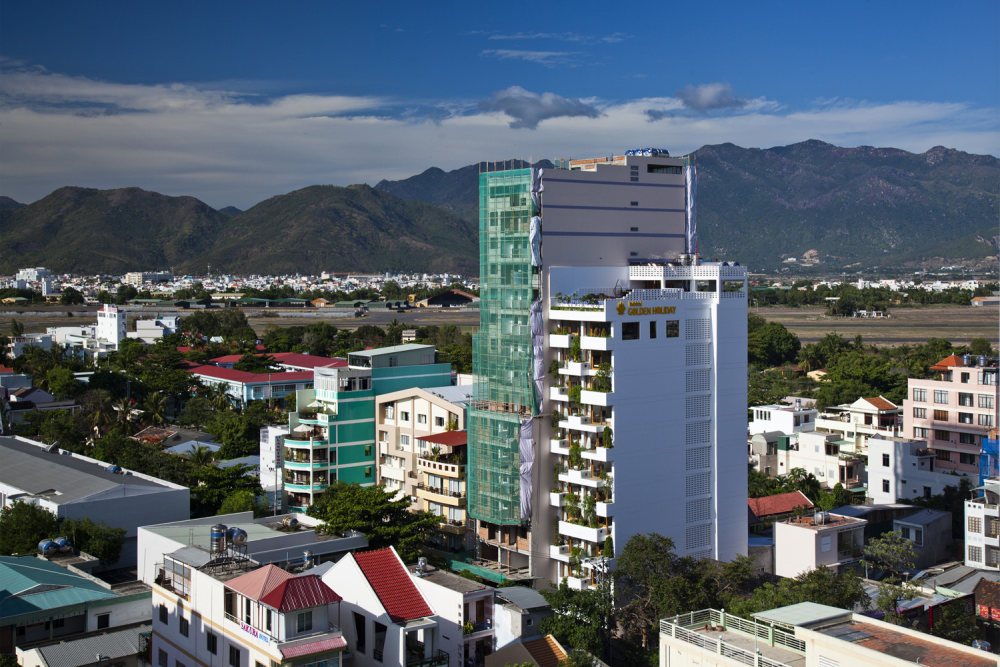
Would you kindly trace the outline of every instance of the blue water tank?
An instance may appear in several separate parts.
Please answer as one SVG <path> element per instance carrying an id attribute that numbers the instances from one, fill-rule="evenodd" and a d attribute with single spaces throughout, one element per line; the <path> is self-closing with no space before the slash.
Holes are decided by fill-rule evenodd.
<path id="1" fill-rule="evenodd" d="M 227 527 L 223 524 L 219 523 L 211 527 L 210 532 L 210 553 L 216 553 L 220 552 L 224 549 L 227 531 Z"/>
<path id="2" fill-rule="evenodd" d="M 246 543 L 248 536 L 245 530 L 238 528 L 230 528 L 227 536 L 231 544 L 238 546 L 242 546 Z"/>
<path id="3" fill-rule="evenodd" d="M 58 548 L 60 552 L 67 553 L 72 551 L 72 543 L 68 538 L 63 536 L 64 537 L 57 537 L 54 541 Z"/>
<path id="4" fill-rule="evenodd" d="M 44 539 L 39 542 L 38 547 L 41 552 L 46 555 L 55 554 L 58 550 L 58 545 L 53 540 L 49 539 Z"/>

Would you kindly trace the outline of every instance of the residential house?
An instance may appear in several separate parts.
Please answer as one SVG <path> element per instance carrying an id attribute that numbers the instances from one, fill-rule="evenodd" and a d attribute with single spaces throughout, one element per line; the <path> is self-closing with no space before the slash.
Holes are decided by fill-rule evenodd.
<path id="1" fill-rule="evenodd" d="M 940 469 L 935 452 L 927 447 L 926 441 L 901 437 L 875 436 L 868 438 L 868 487 L 867 496 L 874 504 L 889 504 L 916 498 L 925 498 L 941 494 L 947 486 L 958 487 L 962 477 L 967 475 L 957 474 L 953 468 Z M 968 477 L 975 485 L 977 477 Z"/>
<path id="2" fill-rule="evenodd" d="M 314 379 L 314 371 L 306 371 L 255 373 L 219 367 L 212 365 L 202 365 L 189 368 L 188 372 L 198 379 L 202 384 L 212 387 L 217 386 L 223 387 L 233 403 L 242 407 L 253 400 L 267 400 L 273 398 L 279 399 L 298 391 L 312 388 Z"/>
<path id="3" fill-rule="evenodd" d="M 862 490 L 867 477 L 863 454 L 857 449 L 854 441 L 841 439 L 838 434 L 830 433 L 816 430 L 799 432 L 788 436 L 778 436 L 775 455 L 776 467 L 771 476 L 787 474 L 798 467 L 814 475 L 825 488 L 833 488 L 838 483 L 846 488 L 854 490 Z"/>
<path id="4" fill-rule="evenodd" d="M 535 667 L 556 667 L 566 661 L 570 655 L 552 634 L 540 638 L 520 643 L 511 644 L 490 656 L 486 660 L 486 667 L 506 667 L 510 665 L 531 665 Z"/>
<path id="5" fill-rule="evenodd" d="M 930 509 L 922 509 L 909 515 L 895 519 L 893 523 L 893 530 L 900 532 L 903 538 L 912 542 L 915 554 L 915 569 L 924 569 L 951 560 L 952 534 L 952 516 L 950 512 Z"/>
<path id="6" fill-rule="evenodd" d="M 748 499 L 749 522 L 751 527 L 755 527 L 759 530 L 768 527 L 775 522 L 797 515 L 807 514 L 812 512 L 814 505 L 801 491 L 784 493 Z"/>
<path id="7" fill-rule="evenodd" d="M 856 449 L 863 450 L 867 436 L 902 436 L 902 419 L 903 409 L 881 396 L 856 399 L 853 403 L 830 407 L 816 419 L 816 430 L 837 434 L 840 439 L 852 441 Z"/>
<path id="8" fill-rule="evenodd" d="M 822 512 L 796 517 L 774 523 L 774 573 L 783 577 L 794 577 L 823 565 L 835 570 L 844 564 L 858 560 L 861 556 L 864 543 L 864 528 L 868 521 Z"/>
<path id="9" fill-rule="evenodd" d="M 494 629 L 495 610 L 494 589 L 459 575 L 424 564 L 419 563 L 409 567 L 412 580 L 437 617 L 442 649 L 449 655 L 449 666 L 454 667 L 482 667 L 495 646 Z"/>
<path id="10" fill-rule="evenodd" d="M 60 667 L 70 665 L 77 667 L 103 667 L 110 665 L 125 667 L 145 667 L 149 664 L 149 649 L 151 634 L 151 622 L 118 630 L 102 632 L 73 639 L 69 639 L 25 649 L 18 648 L 16 656 L 20 667 Z"/>
<path id="11" fill-rule="evenodd" d="M 818 412 L 815 408 L 803 406 L 801 400 L 797 399 L 794 405 L 770 404 L 772 405 L 753 406 L 750 410 L 752 417 L 748 425 L 748 431 L 751 436 L 762 433 L 777 432 L 788 435 L 802 431 L 809 431 L 815 429 Z"/>
<path id="12" fill-rule="evenodd" d="M 323 581 L 337 586 L 342 598 L 341 609 L 344 637 L 351 652 L 354 667 L 433 667 L 451 664 L 449 655 L 441 649 L 442 638 L 438 618 L 416 585 L 394 549 L 390 548 L 347 554 L 323 573 Z"/>
<path id="13" fill-rule="evenodd" d="M 500 649 L 512 644 L 541 637 L 540 628 L 541 622 L 554 614 L 551 606 L 537 590 L 523 586 L 509 586 L 495 588 L 494 615 L 494 623 L 496 648 Z"/>
<path id="14" fill-rule="evenodd" d="M 965 564 L 972 567 L 1000 572 L 1000 478 L 990 478 L 983 481 L 982 485 L 974 489 L 975 497 L 965 502 Z"/>

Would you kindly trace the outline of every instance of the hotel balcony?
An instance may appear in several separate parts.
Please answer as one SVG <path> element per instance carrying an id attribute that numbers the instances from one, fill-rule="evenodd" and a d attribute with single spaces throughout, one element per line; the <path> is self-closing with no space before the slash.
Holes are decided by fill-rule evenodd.
<path id="1" fill-rule="evenodd" d="M 584 591 L 590 589 L 592 586 L 590 578 L 588 577 L 567 576 L 566 578 L 567 584 L 570 589 Z"/>
<path id="2" fill-rule="evenodd" d="M 572 336 L 569 334 L 549 334 L 549 346 L 553 348 L 569 348 L 571 343 Z"/>
<path id="3" fill-rule="evenodd" d="M 602 479 L 593 475 L 589 470 L 578 470 L 570 469 L 557 475 L 559 480 L 567 483 L 594 488 L 598 488 L 603 487 L 604 483 Z"/>
<path id="4" fill-rule="evenodd" d="M 596 374 L 596 370 L 592 368 L 590 364 L 585 362 L 566 361 L 559 369 L 559 373 L 562 375 L 579 376 L 592 375 Z"/>
<path id="5" fill-rule="evenodd" d="M 559 545 L 550 545 L 549 550 L 550 559 L 551 558 L 568 564 L 570 553 L 570 545 L 561 544 Z"/>
<path id="6" fill-rule="evenodd" d="M 605 447 L 594 447 L 594 448 L 583 450 L 581 453 L 582 457 L 587 460 L 599 462 L 614 462 L 614 449 Z"/>
<path id="7" fill-rule="evenodd" d="M 581 349 L 586 350 L 607 351 L 613 348 L 614 339 L 609 337 L 587 336 L 581 336 Z"/>
<path id="8" fill-rule="evenodd" d="M 611 404 L 611 392 L 602 392 L 587 390 L 582 390 L 580 394 L 580 400 L 582 404 L 606 407 Z"/>
<path id="9" fill-rule="evenodd" d="M 264 640 L 265 652 L 272 657 L 272 662 L 277 663 L 276 657 L 301 657 L 328 652 L 332 649 L 344 649 L 347 645 L 340 627 L 332 623 L 325 623 L 320 627 L 315 627 L 310 631 L 297 633 L 281 641 L 275 634 L 254 626 L 229 613 L 224 613 L 226 620 L 236 626 L 239 631 L 250 634 Z M 276 628 L 285 625 L 285 614 L 277 614 Z M 238 630 L 231 630 L 236 635 Z"/>
<path id="10" fill-rule="evenodd" d="M 402 467 L 389 464 L 380 464 L 380 476 L 385 479 L 389 479 L 404 482 L 406 475 L 406 470 Z"/>
<path id="11" fill-rule="evenodd" d="M 416 494 L 418 498 L 451 507 L 458 507 L 465 508 L 467 500 L 464 492 L 450 492 L 446 489 L 435 487 L 430 487 L 421 482 L 416 485 Z"/>
<path id="12" fill-rule="evenodd" d="M 549 502 L 550 506 L 555 507 L 560 507 L 564 506 L 565 492 L 549 492 Z"/>
<path id="13" fill-rule="evenodd" d="M 609 528 L 605 527 L 591 528 L 560 520 L 558 524 L 558 531 L 560 535 L 593 543 L 603 545 L 606 538 L 609 533 Z"/>
<path id="14" fill-rule="evenodd" d="M 565 456 L 569 456 L 568 442 L 565 438 L 559 439 L 554 438 L 550 440 L 550 452 L 554 454 Z"/>
<path id="15" fill-rule="evenodd" d="M 613 516 L 614 509 L 613 502 L 597 502 L 595 506 L 595 511 L 598 516 L 606 518 Z"/>
<path id="16" fill-rule="evenodd" d="M 417 459 L 417 468 L 419 472 L 431 474 L 449 478 L 465 478 L 466 465 L 457 461 L 453 455 L 439 455 L 438 460 L 422 457 Z"/>
<path id="17" fill-rule="evenodd" d="M 457 535 L 464 535 L 468 529 L 464 521 L 454 520 L 452 521 L 444 521 L 439 524 L 439 531 Z"/>
<path id="18" fill-rule="evenodd" d="M 554 387 L 550 387 L 550 392 L 549 396 L 551 400 L 560 401 L 569 401 L 568 389 L 564 387 L 552 386 Z"/>

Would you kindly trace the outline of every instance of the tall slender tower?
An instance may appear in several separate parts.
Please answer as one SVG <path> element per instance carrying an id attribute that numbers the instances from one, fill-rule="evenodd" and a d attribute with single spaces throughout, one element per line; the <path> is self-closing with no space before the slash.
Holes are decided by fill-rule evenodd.
<path id="1" fill-rule="evenodd" d="M 635 533 L 657 532 L 673 539 L 678 554 L 725 559 L 746 553 L 746 270 L 736 264 L 698 262 L 696 256 L 695 169 L 689 158 L 670 158 L 665 151 L 649 149 L 612 157 L 572 161 L 551 170 L 518 169 L 480 174 L 481 326 L 473 347 L 477 392 L 469 423 L 469 514 L 477 520 L 478 555 L 509 577 L 536 576 L 586 589 Z"/>

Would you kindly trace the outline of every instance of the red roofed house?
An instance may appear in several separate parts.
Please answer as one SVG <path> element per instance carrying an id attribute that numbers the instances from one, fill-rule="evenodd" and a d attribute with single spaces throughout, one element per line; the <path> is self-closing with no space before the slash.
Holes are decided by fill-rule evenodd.
<path id="1" fill-rule="evenodd" d="M 341 628 L 340 597 L 316 574 L 294 575 L 274 565 L 261 566 L 248 558 L 241 560 L 226 552 L 212 554 L 197 546 L 187 546 L 165 555 L 152 586 L 153 619 L 152 638 L 153 665 L 325 665 L 329 667 L 340 667 L 346 643 Z"/>
<path id="2" fill-rule="evenodd" d="M 905 429 L 905 436 L 915 440 L 924 440 L 935 455 L 934 466 L 939 470 L 978 475 L 982 441 L 997 424 L 998 396 L 998 360 L 985 357 L 950 355 L 929 368 L 938 375 L 933 379 L 909 378 L 907 398 L 903 402 Z"/>
<path id="3" fill-rule="evenodd" d="M 266 400 L 270 398 L 281 398 L 298 390 L 313 388 L 314 374 L 313 370 L 264 373 L 254 373 L 211 365 L 201 365 L 186 370 L 199 379 L 203 384 L 211 386 L 223 386 L 234 403 L 243 406 L 252 400 Z"/>
<path id="4" fill-rule="evenodd" d="M 861 397 L 852 403 L 829 407 L 816 421 L 816 430 L 838 434 L 843 440 L 853 440 L 856 447 L 863 447 L 865 437 L 870 436 L 892 437 L 902 435 L 903 425 L 903 409 L 882 396 L 875 397 Z"/>
<path id="5" fill-rule="evenodd" d="M 797 513 L 804 514 L 812 510 L 815 505 L 800 491 L 791 492 L 756 498 L 748 498 L 748 504 L 749 518 L 751 525 L 760 524 L 770 524 L 777 520 L 784 519 Z"/>
<path id="6" fill-rule="evenodd" d="M 392 547 L 348 554 L 323 574 L 323 580 L 338 590 L 343 599 L 341 606 L 341 621 L 348 647 L 353 656 L 352 667 L 405 666 L 418 663 L 427 667 L 450 665 L 460 667 L 462 656 L 450 656 L 439 649 L 440 641 L 438 619 L 413 582 L 409 573 Z"/>
<path id="7" fill-rule="evenodd" d="M 313 370 L 316 366 L 329 367 L 345 367 L 348 363 L 346 359 L 337 357 L 326 357 L 290 352 L 281 352 L 268 355 L 274 359 L 278 368 L 288 371 L 304 371 Z M 240 354 L 231 354 L 210 359 L 208 363 L 224 368 L 232 368 L 244 356 Z"/>

